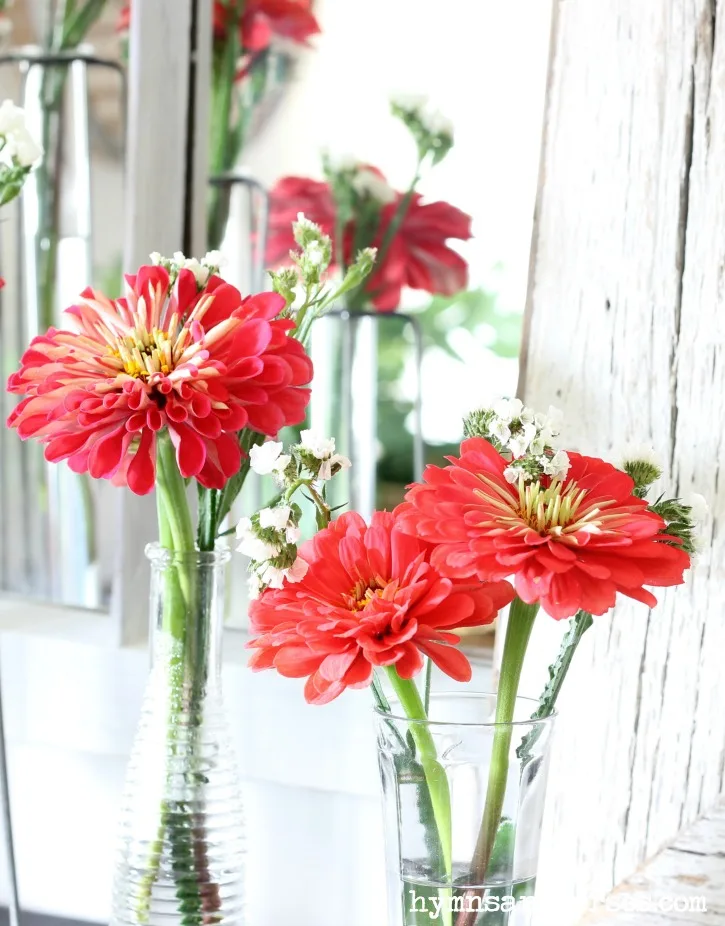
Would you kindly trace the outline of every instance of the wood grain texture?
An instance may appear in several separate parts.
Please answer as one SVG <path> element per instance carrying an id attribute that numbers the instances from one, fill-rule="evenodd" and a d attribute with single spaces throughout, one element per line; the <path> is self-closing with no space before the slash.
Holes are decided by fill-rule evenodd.
<path id="1" fill-rule="evenodd" d="M 540 189 L 535 224 L 522 392 L 528 404 L 545 408 L 550 401 L 566 411 L 568 446 L 604 455 L 628 440 L 651 441 L 666 460 L 670 476 L 664 489 L 684 494 L 693 489 L 706 496 L 713 511 L 705 530 L 708 549 L 684 587 L 660 594 L 660 607 L 650 612 L 637 604 L 617 606 L 616 614 L 597 619 L 582 648 L 564 692 L 541 879 L 541 894 L 574 896 L 570 917 L 555 923 L 562 926 L 592 897 L 601 896 L 716 802 L 722 792 L 725 757 L 725 677 L 721 666 L 725 643 L 722 512 L 725 501 L 719 470 L 723 459 L 725 376 L 725 236 L 725 10 L 712 0 L 560 0 L 556 14 Z M 542 668 L 547 639 L 561 632 L 549 623 L 531 657 Z"/>
<path id="2" fill-rule="evenodd" d="M 688 828 L 679 839 L 623 883 L 601 904 L 584 917 L 579 926 L 725 926 L 725 809 L 719 807 L 692 827 Z"/>

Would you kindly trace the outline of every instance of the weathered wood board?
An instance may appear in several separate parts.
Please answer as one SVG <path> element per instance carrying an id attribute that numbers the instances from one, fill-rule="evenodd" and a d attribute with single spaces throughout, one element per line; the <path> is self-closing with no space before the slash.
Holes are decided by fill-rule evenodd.
<path id="1" fill-rule="evenodd" d="M 604 455 L 629 440 L 651 441 L 667 462 L 669 491 L 702 493 L 712 505 L 702 554 L 686 587 L 662 593 L 657 610 L 626 604 L 599 620 L 586 639 L 564 693 L 540 883 L 542 895 L 567 897 L 566 914 L 551 921 L 564 926 L 583 911 L 589 898 L 602 896 L 716 802 L 722 793 L 725 758 L 725 598 L 723 517 L 725 481 L 720 478 L 725 434 L 725 6 L 712 0 L 560 0 L 556 8 L 539 194 L 536 211 L 521 395 L 535 408 L 555 404 L 566 412 L 568 446 Z M 540 671 L 556 627 L 542 628 L 529 672 Z"/>

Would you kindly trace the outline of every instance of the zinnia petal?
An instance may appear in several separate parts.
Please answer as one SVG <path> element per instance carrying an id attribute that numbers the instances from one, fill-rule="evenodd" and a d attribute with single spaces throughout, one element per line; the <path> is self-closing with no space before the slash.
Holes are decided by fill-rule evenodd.
<path id="1" fill-rule="evenodd" d="M 249 609 L 253 632 L 259 634 L 251 643 L 257 651 L 251 660 L 254 668 L 275 666 L 283 674 L 310 673 L 304 695 L 310 703 L 324 704 L 338 696 L 345 687 L 363 687 L 371 682 L 374 666 L 394 666 L 402 678 L 411 678 L 421 670 L 425 653 L 456 680 L 470 677 L 470 664 L 453 644 L 458 638 L 446 632 L 457 627 L 490 623 L 500 607 L 513 599 L 513 589 L 506 581 L 473 586 L 442 577 L 430 560 L 431 546 L 421 539 L 401 532 L 396 513 L 374 512 L 369 526 L 355 511 L 342 515 L 300 550 L 309 567 L 302 581 L 266 591 Z M 275 659 L 259 657 L 258 651 L 275 650 Z M 278 647 L 283 636 L 286 645 Z"/>

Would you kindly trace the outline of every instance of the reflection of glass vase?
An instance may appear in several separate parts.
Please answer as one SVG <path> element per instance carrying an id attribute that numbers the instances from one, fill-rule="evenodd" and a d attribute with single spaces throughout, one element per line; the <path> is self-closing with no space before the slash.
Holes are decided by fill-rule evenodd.
<path id="1" fill-rule="evenodd" d="M 215 55 L 212 87 L 210 168 L 212 173 L 207 201 L 207 245 L 209 249 L 220 249 L 227 235 L 234 208 L 230 196 L 234 185 L 245 180 L 236 171 L 244 146 L 257 136 L 282 98 L 294 74 L 297 52 L 291 48 L 270 47 L 253 55 L 253 60 L 240 80 L 236 71 L 233 86 L 228 85 L 224 62 Z"/>
<path id="2" fill-rule="evenodd" d="M 412 409 L 411 443 L 407 463 L 410 472 L 404 483 L 421 477 L 423 465 L 423 441 L 421 427 L 421 366 L 422 344 L 420 329 L 416 318 L 404 314 L 337 310 L 316 321 L 312 330 L 311 354 L 315 371 L 309 415 L 312 429 L 324 436 L 335 436 L 337 451 L 351 459 L 352 467 L 335 478 L 330 486 L 331 506 L 347 505 L 367 518 L 380 503 L 378 496 L 378 461 L 381 449 L 378 408 L 380 399 L 379 362 L 380 352 L 389 340 L 403 338 L 409 343 L 413 370 L 411 403 Z"/>
<path id="3" fill-rule="evenodd" d="M 388 926 L 421 926 L 436 922 L 443 926 L 532 926 L 534 909 L 534 895 L 554 718 L 533 722 L 529 718 L 537 703 L 518 698 L 513 724 L 494 724 L 495 697 L 472 693 L 432 695 L 428 722 L 410 721 L 393 704 L 393 715 L 378 712 L 376 716 L 385 826 L 388 897 Z M 491 853 L 483 874 L 474 870 L 477 845 L 484 813 L 495 737 L 505 737 L 509 763 L 503 807 Z M 438 815 L 434 812 L 429 784 L 433 775 L 438 796 Z M 445 795 L 446 812 L 440 812 L 441 794 Z"/>
<path id="4" fill-rule="evenodd" d="M 239 782 L 221 692 L 221 656 L 225 570 L 230 553 L 173 553 L 155 545 L 146 549 L 152 565 L 151 608 L 151 669 L 141 718 L 128 771 L 122 811 L 111 923 L 115 926 L 200 926 L 212 923 L 244 924 L 244 830 Z"/>
<path id="5" fill-rule="evenodd" d="M 18 365 L 19 356 L 33 337 L 62 322 L 61 313 L 93 279 L 89 101 L 89 70 L 107 68 L 119 74 L 119 98 L 123 97 L 122 71 L 116 63 L 99 59 L 83 51 L 50 55 L 34 48 L 1 57 L 0 64 L 16 66 L 21 77 L 21 101 L 31 134 L 42 141 L 44 158 L 29 176 L 20 199 L 17 277 L 3 294 L 3 375 Z M 2 442 L 2 510 L 11 514 L 2 520 L 13 537 L 4 537 L 0 585 L 17 591 L 48 596 L 65 603 L 94 606 L 99 603 L 99 583 L 95 537 L 94 488 L 88 478 L 74 475 L 66 465 L 46 465 L 38 446 L 20 446 L 16 440 Z M 13 527 L 22 519 L 23 532 Z"/>

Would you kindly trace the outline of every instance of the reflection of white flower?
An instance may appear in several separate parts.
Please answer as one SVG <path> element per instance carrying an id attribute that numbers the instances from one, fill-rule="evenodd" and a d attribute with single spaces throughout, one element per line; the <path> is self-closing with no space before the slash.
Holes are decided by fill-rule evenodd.
<path id="1" fill-rule="evenodd" d="M 452 138 L 454 133 L 454 126 L 452 121 L 439 110 L 430 110 L 421 114 L 421 120 L 428 131 L 433 135 L 444 135 Z"/>
<path id="2" fill-rule="evenodd" d="M 353 189 L 361 196 L 367 196 L 379 203 L 384 204 L 392 203 L 396 198 L 396 194 L 392 187 L 375 171 L 362 167 L 355 175 L 352 180 Z"/>
<path id="3" fill-rule="evenodd" d="M 425 95 L 412 93 L 400 93 L 394 95 L 391 101 L 393 105 L 405 112 L 416 114 L 420 116 L 428 103 L 428 99 Z"/>
<path id="4" fill-rule="evenodd" d="M 253 471 L 260 475 L 268 475 L 272 473 L 282 473 L 286 468 L 290 461 L 289 455 L 282 454 L 283 442 L 267 441 L 265 443 L 253 446 L 250 451 L 250 464 Z"/>
<path id="5" fill-rule="evenodd" d="M 0 104 L 0 136 L 3 143 L 0 152 L 0 163 L 10 167 L 17 165 L 24 167 L 31 167 L 42 157 L 43 150 L 27 129 L 24 109 L 16 106 L 11 100 L 7 99 Z"/>

